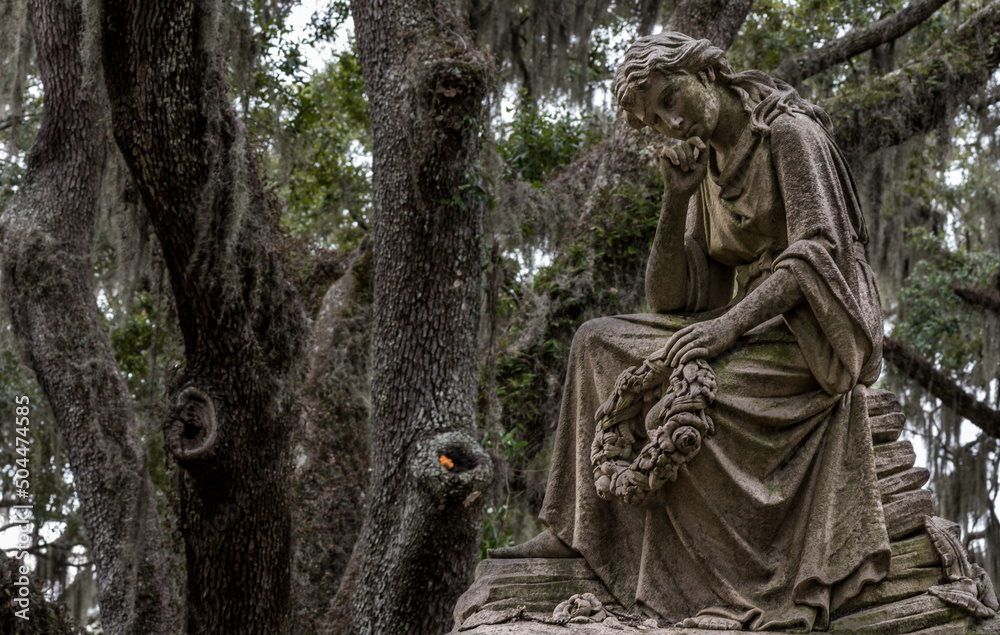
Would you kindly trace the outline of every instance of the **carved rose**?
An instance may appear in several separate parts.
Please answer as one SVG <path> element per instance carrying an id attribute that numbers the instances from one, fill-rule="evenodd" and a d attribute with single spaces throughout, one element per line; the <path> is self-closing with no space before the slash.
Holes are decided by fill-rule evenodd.
<path id="1" fill-rule="evenodd" d="M 700 449 L 701 443 L 701 435 L 696 429 L 691 426 L 681 426 L 675 430 L 672 436 L 673 443 L 677 450 L 686 454 L 691 454 L 696 452 Z"/>
<path id="2" fill-rule="evenodd" d="M 560 603 L 553 612 L 553 618 L 562 621 L 570 621 L 582 623 L 603 621 L 608 615 L 601 602 L 591 593 L 572 595 L 569 600 Z"/>

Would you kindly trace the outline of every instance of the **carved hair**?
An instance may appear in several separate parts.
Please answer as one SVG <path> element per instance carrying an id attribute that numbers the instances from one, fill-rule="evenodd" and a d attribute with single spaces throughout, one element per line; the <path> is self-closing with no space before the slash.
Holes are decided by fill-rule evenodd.
<path id="1" fill-rule="evenodd" d="M 646 125 L 629 112 L 653 71 L 669 75 L 683 74 L 700 75 L 708 81 L 719 81 L 734 90 L 750 118 L 751 129 L 758 134 L 768 134 L 770 122 L 779 114 L 795 112 L 809 116 L 829 129 L 831 125 L 828 115 L 820 108 L 802 99 L 792 87 L 761 72 L 754 70 L 736 73 L 730 67 L 723 51 L 705 39 L 695 39 L 678 32 L 663 32 L 639 38 L 630 46 L 616 72 L 613 89 L 619 105 L 625 112 L 625 120 L 632 128 L 641 129 Z"/>

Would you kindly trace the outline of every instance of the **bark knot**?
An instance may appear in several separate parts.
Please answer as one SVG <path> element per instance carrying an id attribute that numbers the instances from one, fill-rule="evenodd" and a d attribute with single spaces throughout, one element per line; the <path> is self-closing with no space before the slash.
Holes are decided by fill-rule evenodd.
<path id="1" fill-rule="evenodd" d="M 415 481 L 419 482 L 435 501 L 447 500 L 455 502 L 462 502 L 475 492 L 485 489 L 493 479 L 493 466 L 490 458 L 471 435 L 460 431 L 451 431 L 442 433 L 418 442 L 410 458 L 410 472 Z"/>
<path id="2" fill-rule="evenodd" d="M 206 393 L 190 385 L 178 394 L 165 428 L 165 435 L 168 447 L 179 463 L 204 460 L 210 457 L 215 446 L 218 428 L 214 402 Z"/>

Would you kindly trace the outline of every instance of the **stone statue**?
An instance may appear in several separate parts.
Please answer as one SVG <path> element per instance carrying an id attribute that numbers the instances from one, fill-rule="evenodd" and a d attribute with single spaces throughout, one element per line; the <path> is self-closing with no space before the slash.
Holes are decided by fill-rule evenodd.
<path id="1" fill-rule="evenodd" d="M 678 141 L 659 157 L 666 191 L 646 271 L 646 296 L 653 313 L 602 318 L 583 324 L 573 342 L 545 502 L 539 519 L 549 528 L 529 543 L 492 552 L 487 562 L 582 560 L 600 584 L 574 591 L 572 606 L 597 606 L 607 616 L 611 602 L 647 620 L 696 628 L 805 631 L 829 629 L 832 618 L 849 611 L 863 592 L 887 577 L 896 554 L 885 519 L 889 505 L 873 445 L 873 415 L 881 397 L 869 388 L 880 373 L 883 319 L 875 278 L 865 259 L 866 230 L 851 172 L 831 136 L 829 117 L 785 84 L 758 71 L 732 72 L 721 50 L 706 41 L 668 32 L 640 38 L 628 50 L 616 73 L 613 90 L 628 123 Z M 966 561 L 961 588 L 987 611 L 997 608 L 992 592 Z M 908 501 L 927 479 L 908 479 Z"/>

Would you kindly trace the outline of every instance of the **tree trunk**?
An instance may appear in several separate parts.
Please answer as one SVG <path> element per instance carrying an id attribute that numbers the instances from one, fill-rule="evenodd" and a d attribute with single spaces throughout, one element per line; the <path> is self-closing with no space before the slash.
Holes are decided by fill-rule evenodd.
<path id="1" fill-rule="evenodd" d="M 481 224 L 485 199 L 480 168 L 480 124 L 492 74 L 490 61 L 477 49 L 465 19 L 450 2 L 352 1 L 360 58 L 370 104 L 373 139 L 373 207 L 374 293 L 372 415 L 372 475 L 368 516 L 335 603 L 338 617 L 333 632 L 370 633 L 436 633 L 450 630 L 454 603 L 470 582 L 481 531 L 483 490 L 493 477 L 491 461 L 478 445 L 476 428 L 477 330 L 481 280 Z"/>
<path id="2" fill-rule="evenodd" d="M 679 31 L 692 37 L 709 39 L 716 46 L 724 50 L 729 49 L 752 6 L 754 0 L 680 0 L 668 22 L 667 30 Z"/>
<path id="3" fill-rule="evenodd" d="M 295 473 L 295 560 L 294 591 L 297 621 L 295 632 L 299 635 L 323 633 L 331 598 L 335 596 L 368 509 L 366 497 L 369 482 L 370 452 L 370 386 L 372 253 L 367 239 L 354 255 L 347 271 L 327 290 L 312 328 L 304 383 L 301 391 L 302 421 L 294 447 Z"/>
<path id="4" fill-rule="evenodd" d="M 105 124 L 101 120 L 105 111 L 93 88 L 84 85 L 84 65 L 80 56 L 83 28 L 83 14 L 79 4 L 33 0 L 30 7 L 40 73 L 45 91 L 43 122 L 28 157 L 22 189 L 3 218 L 3 295 L 11 313 L 11 325 L 22 356 L 35 373 L 50 403 L 68 455 L 96 565 L 101 616 L 104 633 L 177 633 L 181 619 L 176 574 L 164 545 L 145 454 L 139 439 L 131 397 L 115 362 L 102 326 L 92 287 L 91 251 L 96 207 L 107 145 Z M 31 462 L 48 460 L 42 456 L 30 456 Z"/>
<path id="5" fill-rule="evenodd" d="M 149 3 L 138 0 L 102 0 L 99 15 L 105 79 L 111 103 L 113 134 L 137 183 L 164 254 L 184 342 L 184 365 L 169 386 L 170 407 L 164 426 L 165 442 L 180 469 L 180 512 L 186 552 L 188 628 L 190 633 L 286 633 L 290 609 L 290 572 L 289 435 L 295 424 L 293 370 L 300 348 L 303 316 L 297 300 L 279 267 L 276 202 L 263 188 L 242 127 L 231 107 L 217 40 L 219 2 L 180 0 Z"/>

